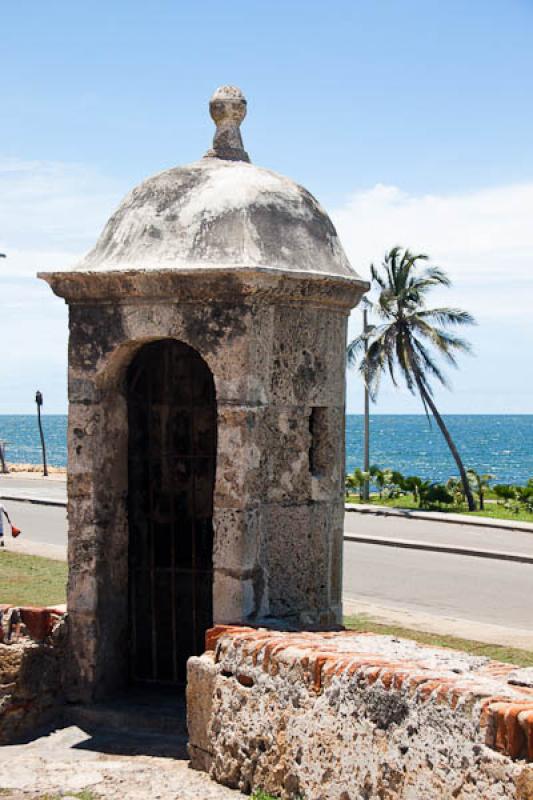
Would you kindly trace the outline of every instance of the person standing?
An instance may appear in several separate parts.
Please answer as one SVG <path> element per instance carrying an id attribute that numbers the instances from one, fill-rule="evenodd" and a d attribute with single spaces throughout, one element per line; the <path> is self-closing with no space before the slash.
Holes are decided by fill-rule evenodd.
<path id="1" fill-rule="evenodd" d="M 12 527 L 12 523 L 6 508 L 0 501 L 0 548 L 4 547 L 4 523 L 3 519 L 4 515 L 9 523 Z"/>

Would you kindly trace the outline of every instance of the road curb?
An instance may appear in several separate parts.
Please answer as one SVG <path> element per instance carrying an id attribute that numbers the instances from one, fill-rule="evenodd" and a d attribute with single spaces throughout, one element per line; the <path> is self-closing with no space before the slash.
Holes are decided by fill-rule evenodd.
<path id="1" fill-rule="evenodd" d="M 450 616 L 442 616 L 410 608 L 388 605 L 369 601 L 367 597 L 343 595 L 343 602 L 344 615 L 361 614 L 376 622 L 387 625 L 397 625 L 420 632 L 439 635 L 452 636 L 494 645 L 518 648 L 529 652 L 533 651 L 533 632 L 528 630 Z"/>
<path id="2" fill-rule="evenodd" d="M 67 504 L 66 500 L 37 497 L 22 495 L 11 495 L 0 493 L 0 500 L 15 502 L 27 502 L 33 504 L 66 508 Z"/>
<path id="3" fill-rule="evenodd" d="M 533 564 L 533 556 L 526 554 L 513 552 L 486 550 L 457 546 L 428 543 L 415 540 L 397 539 L 387 539 L 377 536 L 365 536 L 354 534 L 344 534 L 344 541 L 353 541 L 359 543 L 435 552 L 491 559 L 508 561 L 527 564 Z"/>
<path id="4" fill-rule="evenodd" d="M 345 503 L 345 512 L 368 514 L 379 516 L 392 516 L 407 519 L 415 519 L 461 525 L 470 525 L 489 528 L 494 528 L 507 531 L 518 531 L 533 534 L 533 523 L 521 522 L 515 522 L 511 520 L 502 520 L 478 517 L 470 517 L 465 515 L 434 512 L 426 512 L 406 509 L 392 508 L 385 506 L 377 506 L 361 505 Z"/>

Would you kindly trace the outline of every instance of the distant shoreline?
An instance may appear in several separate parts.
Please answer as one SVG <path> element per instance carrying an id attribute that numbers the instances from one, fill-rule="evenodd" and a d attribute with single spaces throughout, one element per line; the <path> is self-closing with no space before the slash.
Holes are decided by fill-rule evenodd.
<path id="1" fill-rule="evenodd" d="M 13 463 L 7 462 L 6 465 L 10 473 L 43 473 L 43 468 L 42 464 L 24 463 Z M 50 474 L 66 474 L 68 469 L 64 466 L 59 466 L 47 465 L 47 469 Z"/>

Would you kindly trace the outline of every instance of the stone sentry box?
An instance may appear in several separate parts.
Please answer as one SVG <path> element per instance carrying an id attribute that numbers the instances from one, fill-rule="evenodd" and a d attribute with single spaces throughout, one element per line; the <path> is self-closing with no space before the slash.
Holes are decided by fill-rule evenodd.
<path id="1" fill-rule="evenodd" d="M 367 287 L 350 266 L 329 217 L 308 192 L 285 177 L 250 164 L 238 129 L 246 113 L 246 101 L 238 88 L 223 87 L 214 94 L 209 107 L 217 128 L 212 148 L 201 161 L 157 174 L 133 190 L 111 217 L 94 249 L 71 270 L 39 274 L 69 306 L 68 550 L 69 700 L 89 701 L 105 697 L 131 682 L 182 684 L 187 656 L 203 651 L 203 632 L 214 622 L 328 628 L 340 622 L 343 521 L 345 353 L 347 316 Z"/>

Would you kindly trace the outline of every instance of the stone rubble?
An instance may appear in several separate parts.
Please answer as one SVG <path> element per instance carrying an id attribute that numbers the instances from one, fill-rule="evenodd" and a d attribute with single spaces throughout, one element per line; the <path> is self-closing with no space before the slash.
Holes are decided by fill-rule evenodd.
<path id="1" fill-rule="evenodd" d="M 27 607 L 16 608 L 3 604 L 0 608 L 0 745 L 5 744 L 33 729 L 54 714 L 63 701 L 62 666 L 64 631 L 63 613 L 55 609 Z"/>

